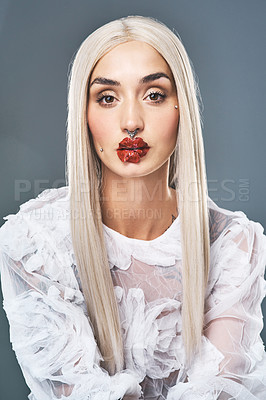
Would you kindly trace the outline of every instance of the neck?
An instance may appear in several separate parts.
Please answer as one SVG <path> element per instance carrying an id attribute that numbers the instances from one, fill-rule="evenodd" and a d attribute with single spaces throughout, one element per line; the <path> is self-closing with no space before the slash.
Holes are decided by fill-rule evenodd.
<path id="1" fill-rule="evenodd" d="M 126 178 L 119 176 L 108 169 L 103 164 L 103 179 L 101 199 L 102 222 L 109 227 L 128 237 L 145 240 L 151 240 L 161 235 L 171 224 L 177 216 L 177 201 L 175 189 L 168 187 L 168 163 L 165 163 L 160 169 L 146 176 L 130 178 Z"/>

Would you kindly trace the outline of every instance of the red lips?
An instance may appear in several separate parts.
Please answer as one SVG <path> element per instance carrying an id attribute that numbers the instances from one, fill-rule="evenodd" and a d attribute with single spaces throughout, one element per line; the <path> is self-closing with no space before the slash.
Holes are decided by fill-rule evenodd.
<path id="1" fill-rule="evenodd" d="M 140 158 L 145 156 L 150 148 L 146 142 L 141 138 L 137 136 L 134 140 L 130 139 L 132 138 L 126 137 L 119 144 L 119 148 L 115 150 L 117 151 L 118 156 L 122 162 L 126 162 L 137 163 L 140 161 Z"/>

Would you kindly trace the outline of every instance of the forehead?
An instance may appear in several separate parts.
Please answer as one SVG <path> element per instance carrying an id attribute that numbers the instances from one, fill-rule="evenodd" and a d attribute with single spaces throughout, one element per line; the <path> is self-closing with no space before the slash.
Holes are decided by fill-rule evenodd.
<path id="1" fill-rule="evenodd" d="M 91 76 L 91 80 L 97 75 L 107 74 L 108 73 L 121 79 L 121 73 L 142 76 L 150 72 L 154 72 L 154 69 L 168 73 L 171 77 L 171 71 L 166 61 L 160 53 L 150 45 L 144 42 L 135 40 L 120 44 L 111 49 L 98 61 Z"/>

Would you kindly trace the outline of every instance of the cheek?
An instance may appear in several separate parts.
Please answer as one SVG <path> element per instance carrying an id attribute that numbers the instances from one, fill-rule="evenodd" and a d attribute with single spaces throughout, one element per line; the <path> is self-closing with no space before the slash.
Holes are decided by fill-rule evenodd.
<path id="1" fill-rule="evenodd" d="M 102 118 L 102 117 L 101 113 L 99 113 L 92 108 L 88 110 L 87 115 L 87 120 L 91 134 L 92 134 L 93 140 L 95 142 L 103 142 L 108 136 L 108 121 L 106 118 Z"/>
<path id="2" fill-rule="evenodd" d="M 179 115 L 178 111 L 174 112 L 170 111 L 167 110 L 158 120 L 154 120 L 154 124 L 155 128 L 162 127 L 162 121 L 164 121 L 163 126 L 163 128 L 160 134 L 161 138 L 162 136 L 162 141 L 167 145 L 171 146 L 175 144 L 177 136 L 178 125 L 179 119 Z"/>

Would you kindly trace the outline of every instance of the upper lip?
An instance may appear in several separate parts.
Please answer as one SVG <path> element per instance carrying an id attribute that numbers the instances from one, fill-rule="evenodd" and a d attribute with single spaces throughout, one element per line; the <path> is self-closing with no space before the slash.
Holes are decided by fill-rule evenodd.
<path id="1" fill-rule="evenodd" d="M 133 139 L 132 139 L 129 137 L 125 137 L 119 144 L 119 146 L 117 150 L 128 149 L 129 149 L 147 148 L 148 147 L 149 149 L 148 143 L 145 142 L 141 137 L 137 137 Z"/>

